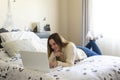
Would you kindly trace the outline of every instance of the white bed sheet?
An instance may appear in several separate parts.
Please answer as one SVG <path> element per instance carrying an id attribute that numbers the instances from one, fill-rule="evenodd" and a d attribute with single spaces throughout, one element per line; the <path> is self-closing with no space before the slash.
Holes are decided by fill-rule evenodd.
<path id="1" fill-rule="evenodd" d="M 0 80 L 120 80 L 120 58 L 118 57 L 102 55 L 104 56 L 95 56 L 91 57 L 79 62 L 72 67 L 63 67 L 59 68 L 56 70 L 55 71 L 44 74 L 38 71 L 35 71 L 27 69 L 25 68 L 24 70 L 21 59 L 18 54 L 16 57 L 11 58 L 7 56 L 5 52 L 1 50 L 0 55 Z"/>

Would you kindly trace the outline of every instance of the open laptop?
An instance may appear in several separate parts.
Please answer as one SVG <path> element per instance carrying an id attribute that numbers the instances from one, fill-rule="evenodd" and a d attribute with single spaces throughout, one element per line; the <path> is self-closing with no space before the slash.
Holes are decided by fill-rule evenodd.
<path id="1" fill-rule="evenodd" d="M 21 55 L 22 60 L 24 68 L 28 68 L 34 70 L 41 71 L 39 72 L 47 73 L 47 72 L 55 70 L 55 67 L 54 69 L 50 69 L 49 64 L 47 53 L 43 52 L 38 52 L 24 51 L 19 51 L 19 52 Z M 56 69 L 57 69 L 57 68 L 56 67 Z"/>

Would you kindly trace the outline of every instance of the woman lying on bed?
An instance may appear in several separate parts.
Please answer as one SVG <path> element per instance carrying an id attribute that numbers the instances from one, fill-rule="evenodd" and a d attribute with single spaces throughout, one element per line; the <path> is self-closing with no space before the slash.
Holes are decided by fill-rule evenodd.
<path id="1" fill-rule="evenodd" d="M 89 42 L 85 47 L 81 46 L 77 46 L 77 49 L 74 43 L 66 40 L 61 36 L 57 33 L 54 33 L 50 35 L 48 39 L 48 52 L 49 64 L 51 68 L 59 66 L 63 66 L 64 67 L 69 66 L 73 66 L 75 63 L 76 62 L 91 56 L 97 55 L 101 55 L 101 52 L 97 45 L 96 45 L 95 41 L 96 40 L 91 38 Z M 91 49 L 92 47 L 92 51 Z"/>

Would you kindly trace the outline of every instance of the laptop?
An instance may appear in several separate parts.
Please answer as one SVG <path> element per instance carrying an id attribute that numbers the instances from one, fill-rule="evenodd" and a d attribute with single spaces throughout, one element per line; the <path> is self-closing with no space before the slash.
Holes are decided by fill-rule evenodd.
<path id="1" fill-rule="evenodd" d="M 21 55 L 22 60 L 24 68 L 33 69 L 31 70 L 39 71 L 44 73 L 48 73 L 49 72 L 57 69 L 58 68 L 50 69 L 49 64 L 47 53 L 43 52 L 38 52 L 24 51 L 19 51 L 19 52 Z"/>

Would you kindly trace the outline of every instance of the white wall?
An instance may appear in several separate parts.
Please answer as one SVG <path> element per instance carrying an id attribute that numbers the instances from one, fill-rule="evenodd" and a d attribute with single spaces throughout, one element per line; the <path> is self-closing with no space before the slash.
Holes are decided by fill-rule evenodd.
<path id="1" fill-rule="evenodd" d="M 68 23 L 69 31 L 68 29 L 69 32 L 68 33 L 69 39 L 77 44 L 82 44 L 82 0 L 68 0 L 68 7 L 69 5 L 68 10 Z"/>
<path id="2" fill-rule="evenodd" d="M 16 2 L 13 2 L 13 0 L 10 0 L 11 4 L 11 9 L 13 17 L 14 24 L 16 27 L 24 29 L 24 27 L 30 27 L 32 23 L 37 22 L 41 22 L 44 17 L 46 17 L 46 23 L 49 23 L 51 25 L 52 31 L 53 32 L 59 31 L 58 30 L 58 0 L 16 0 Z M 7 8 L 7 1 L 9 0 L 0 0 L 0 27 L 2 27 L 4 23 L 6 18 Z"/>
<path id="3" fill-rule="evenodd" d="M 67 40 L 68 38 L 68 27 L 69 29 L 68 24 L 68 0 L 60 0 L 59 3 L 59 31 L 61 35 L 63 35 Z"/>
<path id="4" fill-rule="evenodd" d="M 60 28 L 59 26 L 60 30 L 60 33 L 69 40 L 75 42 L 77 45 L 82 44 L 82 0 L 60 0 L 60 26 L 59 24 Z"/>
<path id="5" fill-rule="evenodd" d="M 51 26 L 52 33 L 54 32 L 58 32 L 62 34 L 65 38 L 76 43 L 77 44 L 81 44 L 82 42 L 82 37 L 81 33 L 82 27 L 82 0 L 16 0 L 16 2 L 13 2 L 13 0 L 10 0 L 11 2 L 11 7 L 13 18 L 14 24 L 16 27 L 24 29 L 24 28 L 29 27 L 30 27 L 32 23 L 41 22 L 44 17 L 46 17 L 46 23 L 49 23 Z M 0 27 L 2 27 L 4 23 L 6 17 L 7 9 L 7 2 L 8 0 L 0 0 Z"/>

